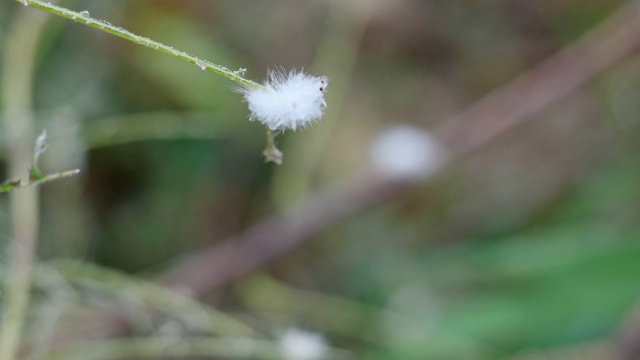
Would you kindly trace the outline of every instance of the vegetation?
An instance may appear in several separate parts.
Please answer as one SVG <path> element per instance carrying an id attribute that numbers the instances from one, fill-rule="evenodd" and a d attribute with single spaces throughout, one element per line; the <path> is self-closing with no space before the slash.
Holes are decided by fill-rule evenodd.
<path id="1" fill-rule="evenodd" d="M 227 358 L 266 359 L 635 359 L 640 357 L 637 306 L 640 295 L 640 225 L 639 83 L 640 10 L 634 2 L 578 0 L 561 2 L 287 1 L 140 1 L 132 2 L 23 0 L 0 3 L 1 154 L 0 217 L 3 277 L 0 359 Z M 315 94 L 314 105 L 327 104 L 323 118 L 302 130 L 268 134 L 266 156 L 284 160 L 281 166 L 263 162 L 264 125 L 249 121 L 250 110 L 236 86 L 260 89 L 269 69 L 296 69 L 330 79 L 327 94 Z M 375 148 L 377 139 L 399 127 L 417 137 Z"/>

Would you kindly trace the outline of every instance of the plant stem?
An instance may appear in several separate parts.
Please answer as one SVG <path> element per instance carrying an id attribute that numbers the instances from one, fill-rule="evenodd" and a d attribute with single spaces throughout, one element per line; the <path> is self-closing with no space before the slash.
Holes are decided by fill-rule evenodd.
<path id="1" fill-rule="evenodd" d="M 2 93 L 2 102 L 4 106 L 4 131 L 8 140 L 8 170 L 10 178 L 20 178 L 26 174 L 33 161 L 32 142 L 34 131 L 34 116 L 32 112 L 32 86 L 36 55 L 40 37 L 47 17 L 29 12 L 18 12 L 11 27 L 4 51 Z M 11 193 L 10 200 L 11 220 L 13 233 L 8 256 L 9 268 L 5 283 L 5 296 L 2 312 L 3 316 L 0 328 L 0 360 L 11 360 L 15 359 L 29 302 L 32 270 L 37 236 L 39 203 L 37 187 L 29 187 Z"/>
<path id="2" fill-rule="evenodd" d="M 43 357 L 35 357 L 30 360 L 73 360 L 77 359 L 88 360 L 95 359 L 138 358 L 149 357 L 156 358 L 160 357 L 164 358 L 193 357 L 251 359 L 283 359 L 282 349 L 277 342 L 247 338 L 221 338 L 185 336 L 176 338 L 166 337 L 154 337 L 126 339 L 100 340 L 70 346 L 62 350 L 51 353 Z M 350 353 L 341 349 L 331 348 L 327 350 L 326 359 L 347 360 L 353 358 Z"/>
<path id="3" fill-rule="evenodd" d="M 273 162 L 277 164 L 277 165 L 281 165 L 283 160 L 283 153 L 276 147 L 275 142 L 275 138 L 276 134 L 270 129 L 267 129 L 267 145 L 263 153 L 265 157 L 266 162 Z"/>
<path id="4" fill-rule="evenodd" d="M 77 12 L 39 0 L 15 0 L 25 5 L 42 10 L 52 14 L 72 20 L 114 35 L 132 42 L 172 56 L 195 65 L 204 70 L 209 70 L 225 77 L 244 86 L 257 87 L 262 87 L 262 85 L 243 77 L 244 70 L 233 71 L 229 69 L 198 58 L 185 52 L 176 49 L 145 37 L 134 34 L 129 31 L 111 24 L 105 21 L 99 20 L 92 17 L 87 11 Z"/>
<path id="5" fill-rule="evenodd" d="M 113 358 L 128 358 L 133 357 L 137 358 L 148 357 L 156 358 L 197 356 L 202 357 L 253 359 L 278 359 L 282 356 L 276 343 L 263 340 L 236 338 L 184 337 L 180 338 L 160 337 L 150 337 L 151 338 L 103 340 L 88 342 L 71 346 L 43 357 L 32 358 L 31 360 L 72 360 L 79 359 L 83 360 Z M 334 350 L 335 355 L 344 357 L 344 352 L 340 353 Z"/>
<path id="6" fill-rule="evenodd" d="M 212 307 L 204 305 L 187 296 L 170 289 L 139 279 L 134 279 L 118 272 L 87 263 L 68 261 L 61 261 L 54 264 L 54 270 L 69 283 L 114 296 L 121 296 L 125 294 L 129 297 L 135 297 L 141 304 L 160 311 L 186 324 L 191 328 L 217 336 L 242 336 L 249 337 L 259 335 L 252 328 L 231 316 Z"/>
<path id="7" fill-rule="evenodd" d="M 72 176 L 77 174 L 81 171 L 78 168 L 73 170 L 66 171 L 45 175 L 38 179 L 33 181 L 31 180 L 23 181 L 25 180 L 8 181 L 0 185 L 0 193 L 9 192 L 16 189 L 30 187 L 39 185 L 48 182 Z"/>

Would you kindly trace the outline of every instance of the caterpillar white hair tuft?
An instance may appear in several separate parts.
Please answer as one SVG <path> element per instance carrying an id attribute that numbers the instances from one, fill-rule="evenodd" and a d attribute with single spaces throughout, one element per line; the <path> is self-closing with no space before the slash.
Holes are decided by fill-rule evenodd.
<path id="1" fill-rule="evenodd" d="M 242 86 L 236 90 L 243 95 L 249 107 L 251 120 L 257 120 L 273 130 L 282 130 L 291 129 L 295 131 L 298 127 L 303 127 L 318 120 L 322 117 L 326 104 L 324 97 L 328 84 L 328 78 L 311 76 L 301 71 L 292 70 L 288 74 L 283 70 L 270 70 L 266 81 L 259 87 Z"/>

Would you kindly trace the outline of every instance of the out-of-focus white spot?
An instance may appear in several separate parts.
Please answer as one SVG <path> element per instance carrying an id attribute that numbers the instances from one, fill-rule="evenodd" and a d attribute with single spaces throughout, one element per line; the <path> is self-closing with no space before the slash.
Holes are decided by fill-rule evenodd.
<path id="1" fill-rule="evenodd" d="M 285 360 L 319 360 L 325 358 L 328 352 L 328 348 L 322 336 L 316 333 L 314 333 L 297 329 L 289 329 L 280 337 L 279 344 L 280 349 Z"/>
<path id="2" fill-rule="evenodd" d="M 382 176 L 393 179 L 409 181 L 417 181 L 422 180 L 433 174 L 446 160 L 445 151 L 429 133 L 416 127 L 405 125 L 400 125 L 384 130 L 373 143 L 371 150 L 372 163 L 376 171 Z"/>

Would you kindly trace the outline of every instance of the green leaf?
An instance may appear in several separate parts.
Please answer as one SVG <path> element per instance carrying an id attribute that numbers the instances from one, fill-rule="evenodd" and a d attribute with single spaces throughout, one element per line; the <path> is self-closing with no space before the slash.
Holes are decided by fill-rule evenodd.
<path id="1" fill-rule="evenodd" d="M 0 193 L 8 192 L 12 190 L 16 187 L 20 185 L 20 180 L 7 180 L 1 185 L 0 186 Z"/>
<path id="2" fill-rule="evenodd" d="M 42 180 L 44 177 L 41 172 L 36 166 L 32 166 L 29 170 L 29 181 L 30 183 Z"/>

